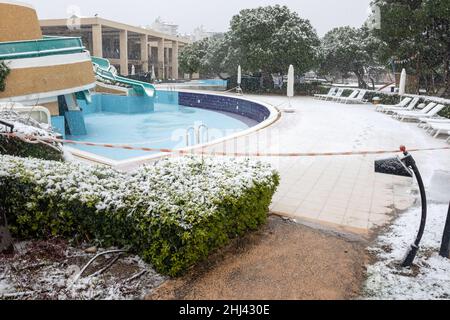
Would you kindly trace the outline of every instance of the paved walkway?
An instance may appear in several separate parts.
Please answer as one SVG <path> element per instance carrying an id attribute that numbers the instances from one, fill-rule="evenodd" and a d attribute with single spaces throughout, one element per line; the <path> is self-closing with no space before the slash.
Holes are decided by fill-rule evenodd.
<path id="1" fill-rule="evenodd" d="M 393 155 L 377 156 L 351 156 L 279 158 L 267 158 L 262 160 L 271 162 L 281 175 L 281 184 L 271 206 L 272 212 L 302 220 L 316 221 L 355 232 L 366 234 L 372 229 L 385 225 L 396 211 L 404 210 L 411 206 L 416 199 L 412 191 L 416 189 L 416 184 L 412 179 L 376 174 L 374 170 L 374 160 Z M 403 144 L 410 148 L 424 148 L 448 146 L 444 139 L 435 139 L 428 135 L 414 123 L 403 123 L 393 119 L 389 116 L 375 112 L 373 105 L 350 105 L 321 101 L 308 97 L 297 97 L 291 101 L 296 113 L 283 113 L 281 119 L 271 126 L 255 134 L 211 148 L 211 150 L 232 152 L 236 150 L 242 152 L 336 152 L 378 150 L 394 150 Z M 433 177 L 443 171 L 450 171 L 450 150 L 443 151 L 419 152 L 414 154 L 428 188 Z M 286 97 L 264 96 L 247 96 L 253 99 L 262 101 L 277 106 L 287 101 Z M 288 105 L 283 104 L 280 110 Z"/>

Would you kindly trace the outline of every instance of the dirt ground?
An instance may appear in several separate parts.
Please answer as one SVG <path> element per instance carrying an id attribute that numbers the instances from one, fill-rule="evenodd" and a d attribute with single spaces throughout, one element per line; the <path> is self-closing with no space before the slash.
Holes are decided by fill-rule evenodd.
<path id="1" fill-rule="evenodd" d="M 365 240 L 316 229 L 272 216 L 267 225 L 260 231 L 253 233 L 234 243 L 226 249 L 216 253 L 186 276 L 168 281 L 145 298 L 152 300 L 203 300 L 340 300 L 358 298 L 365 273 L 365 267 L 368 257 L 365 248 L 367 244 Z"/>

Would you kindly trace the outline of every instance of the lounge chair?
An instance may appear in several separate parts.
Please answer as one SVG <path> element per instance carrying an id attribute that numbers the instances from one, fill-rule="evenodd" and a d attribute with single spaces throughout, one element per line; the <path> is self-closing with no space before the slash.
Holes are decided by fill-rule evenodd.
<path id="1" fill-rule="evenodd" d="M 410 111 L 404 110 L 393 111 L 392 113 L 392 117 L 394 118 L 398 118 L 399 114 L 402 113 L 408 112 L 409 113 L 414 113 L 425 112 L 422 114 L 426 114 L 428 112 L 438 104 L 434 102 L 430 102 L 427 104 L 420 104 L 417 110 Z M 423 117 L 424 119 L 429 117 Z"/>
<path id="2" fill-rule="evenodd" d="M 352 99 L 357 97 L 360 91 L 361 90 L 355 90 L 349 95 L 351 96 L 346 97 L 342 97 L 342 96 L 336 99 L 338 100 L 335 101 L 340 101 L 338 102 L 344 101 L 348 99 Z"/>
<path id="3" fill-rule="evenodd" d="M 450 119 L 440 117 L 438 118 L 420 118 L 419 121 L 418 127 L 420 127 L 427 130 L 428 129 L 432 127 L 430 126 L 434 123 L 443 124 L 450 124 Z"/>
<path id="4" fill-rule="evenodd" d="M 379 110 L 382 112 L 389 114 L 391 114 L 398 111 L 413 111 L 416 107 L 420 100 L 419 96 L 415 98 L 411 100 L 413 101 L 409 100 L 411 101 L 403 107 L 385 107 Z"/>
<path id="5" fill-rule="evenodd" d="M 336 101 L 341 97 L 345 90 L 343 88 L 339 88 L 335 95 L 331 97 L 326 98 L 326 101 L 330 101 L 331 100 Z"/>
<path id="6" fill-rule="evenodd" d="M 418 112 L 410 111 L 406 111 L 397 113 L 397 117 L 400 121 L 409 120 L 418 120 L 422 118 L 431 118 L 436 116 L 439 112 L 445 108 L 445 105 L 439 104 L 441 105 L 437 105 L 434 103 L 430 103 L 427 107 L 422 110 Z"/>
<path id="7" fill-rule="evenodd" d="M 384 112 L 382 111 L 386 108 L 402 108 L 406 107 L 411 101 L 413 99 L 409 97 L 404 99 L 400 102 L 401 103 L 395 105 L 391 105 L 379 104 L 376 109 L 376 111 Z"/>
<path id="8" fill-rule="evenodd" d="M 429 127 L 428 131 L 430 134 L 434 134 L 435 139 L 436 138 L 441 134 L 448 133 L 450 129 L 450 123 L 436 123 L 434 122 L 430 124 L 430 129 Z"/>
<path id="9" fill-rule="evenodd" d="M 331 97 L 335 95 L 338 89 L 339 88 L 332 87 L 326 95 L 324 94 L 315 94 L 314 97 L 319 99 L 321 100 L 326 98 Z"/>
<path id="10" fill-rule="evenodd" d="M 345 103 L 362 103 L 364 102 L 364 98 L 367 92 L 367 90 L 360 90 L 358 96 L 354 97 L 352 97 L 344 98 Z"/>

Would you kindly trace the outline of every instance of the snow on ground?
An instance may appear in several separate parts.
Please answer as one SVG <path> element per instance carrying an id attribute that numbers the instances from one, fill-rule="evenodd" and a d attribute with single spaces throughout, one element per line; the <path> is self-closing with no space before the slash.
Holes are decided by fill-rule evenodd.
<path id="1" fill-rule="evenodd" d="M 45 124 L 40 123 L 33 119 L 29 116 L 22 115 L 18 113 L 11 110 L 0 110 L 0 119 L 14 125 L 14 132 L 19 133 L 25 135 L 35 135 L 45 137 L 54 136 L 54 134 L 49 126 Z M 0 124 L 0 132 L 9 132 L 9 128 L 2 124 Z"/>
<path id="2" fill-rule="evenodd" d="M 46 241 L 36 241 L 16 243 L 15 247 L 16 251 L 14 255 L 6 256 L 0 256 L 0 300 L 12 299 L 37 300 L 65 300 L 69 299 L 84 300 L 121 300 L 140 299 L 164 282 L 166 278 L 158 274 L 138 257 L 133 255 L 122 255 L 111 267 L 101 274 L 94 275 L 100 270 L 111 263 L 118 256 L 112 254 L 98 259 L 80 276 L 80 272 L 90 259 L 94 257 L 97 253 L 87 253 L 82 249 L 68 246 L 65 241 L 55 240 Z"/>
<path id="3" fill-rule="evenodd" d="M 450 260 L 439 257 L 439 251 L 448 210 L 448 204 L 430 204 L 427 226 L 418 256 L 415 261 L 415 266 L 411 269 L 404 269 L 398 266 L 405 256 L 408 248 L 414 241 L 417 233 L 421 215 L 421 208 L 414 208 L 401 215 L 377 241 L 370 251 L 375 254 L 378 261 L 368 267 L 368 278 L 365 284 L 365 298 L 371 299 L 408 300 L 450 299 Z"/>

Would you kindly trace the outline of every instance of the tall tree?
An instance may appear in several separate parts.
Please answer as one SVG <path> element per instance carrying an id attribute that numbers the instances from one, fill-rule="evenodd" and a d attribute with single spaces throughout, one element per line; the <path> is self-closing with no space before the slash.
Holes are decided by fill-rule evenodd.
<path id="1" fill-rule="evenodd" d="M 203 59 L 207 53 L 210 44 L 208 39 L 203 39 L 205 40 L 198 41 L 184 47 L 180 54 L 179 58 L 179 62 L 180 70 L 184 73 L 188 73 L 191 77 L 193 73 L 196 73 L 201 71 L 203 67 L 202 62 Z"/>
<path id="2" fill-rule="evenodd" d="M 301 19 L 297 13 L 290 11 L 288 7 L 276 5 L 243 10 L 237 15 L 232 18 L 229 35 L 230 47 L 234 49 L 235 60 L 239 60 L 244 69 L 251 72 L 256 72 L 260 71 L 267 74 L 274 73 L 285 73 L 291 63 L 299 74 L 309 71 L 317 64 L 317 50 L 320 45 L 320 41 L 314 29 L 308 20 Z"/>
<path id="3" fill-rule="evenodd" d="M 379 29 L 374 32 L 386 45 L 382 53 L 385 62 L 393 58 L 401 62 L 399 67 L 405 67 L 409 73 L 417 75 L 422 84 L 433 92 L 435 80 L 440 81 L 449 91 L 450 77 L 449 71 L 450 49 L 450 1 L 446 0 L 375 0 L 375 4 L 379 6 L 381 14 L 381 24 Z"/>
<path id="4" fill-rule="evenodd" d="M 377 66 L 376 59 L 376 52 L 379 45 L 377 39 L 373 37 L 369 29 L 364 27 L 358 29 L 347 26 L 333 29 L 326 34 L 322 40 L 321 51 L 321 72 L 329 74 L 339 73 L 345 75 L 354 73 L 358 80 L 359 87 L 364 88 L 368 88 L 365 77 L 369 69 Z"/>

